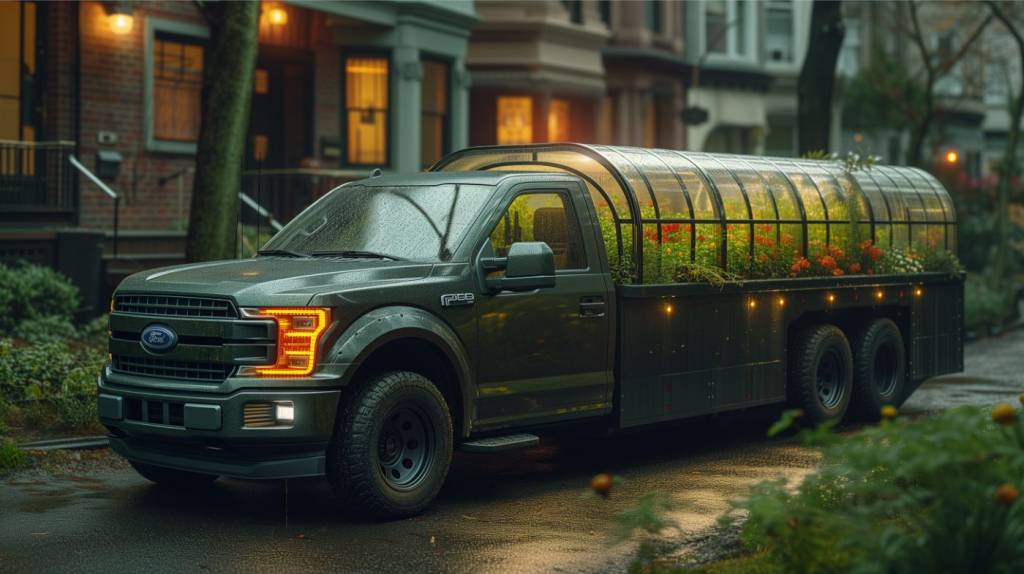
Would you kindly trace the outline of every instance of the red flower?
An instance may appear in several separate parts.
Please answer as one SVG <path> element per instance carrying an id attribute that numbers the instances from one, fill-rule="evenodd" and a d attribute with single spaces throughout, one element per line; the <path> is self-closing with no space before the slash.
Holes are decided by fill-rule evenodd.
<path id="1" fill-rule="evenodd" d="M 843 269 L 836 267 L 838 268 L 833 269 L 831 273 L 832 273 L 833 276 L 841 276 L 844 274 L 842 270 Z"/>
<path id="2" fill-rule="evenodd" d="M 855 262 L 849 265 L 849 273 L 854 274 L 858 274 L 861 270 L 861 266 L 859 263 Z"/>
<path id="3" fill-rule="evenodd" d="M 829 255 L 823 255 L 819 260 L 819 264 L 827 270 L 831 270 L 835 269 L 837 264 L 835 259 Z"/>
<path id="4" fill-rule="evenodd" d="M 882 250 L 876 247 L 871 247 L 869 252 L 869 256 L 872 261 L 876 261 L 881 258 L 883 254 Z"/>

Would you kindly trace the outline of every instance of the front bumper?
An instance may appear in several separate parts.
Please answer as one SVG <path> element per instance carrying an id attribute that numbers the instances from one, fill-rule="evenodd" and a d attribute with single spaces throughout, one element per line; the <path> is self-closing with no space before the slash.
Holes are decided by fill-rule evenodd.
<path id="1" fill-rule="evenodd" d="M 98 379 L 100 421 L 109 429 L 112 449 L 130 460 L 183 470 L 235 477 L 265 479 L 323 475 L 326 450 L 334 430 L 334 421 L 341 392 L 339 388 L 322 388 L 323 382 L 310 380 L 308 386 L 294 380 L 288 388 L 242 388 L 225 394 L 163 389 L 116 383 L 108 380 L 105 374 Z M 245 425 L 244 408 L 247 403 L 289 401 L 294 404 L 294 420 L 290 425 L 252 428 Z"/>

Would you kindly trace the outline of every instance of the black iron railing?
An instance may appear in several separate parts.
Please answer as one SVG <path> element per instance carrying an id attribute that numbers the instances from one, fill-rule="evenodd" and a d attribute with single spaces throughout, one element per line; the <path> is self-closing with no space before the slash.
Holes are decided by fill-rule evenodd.
<path id="1" fill-rule="evenodd" d="M 83 174 L 103 192 L 106 196 L 112 200 L 114 205 L 113 214 L 113 254 L 116 259 L 118 254 L 119 232 L 119 221 L 120 195 L 113 190 L 86 167 L 77 160 L 73 153 L 68 156 L 69 164 Z"/>
<path id="2" fill-rule="evenodd" d="M 242 192 L 268 211 L 279 221 L 286 223 L 312 202 L 341 184 L 369 176 L 369 170 L 340 170 L 305 168 L 275 169 L 247 170 L 243 172 Z"/>
<path id="3" fill-rule="evenodd" d="M 0 209 L 11 211 L 73 211 L 77 206 L 76 179 L 68 160 L 74 150 L 74 143 L 66 141 L 40 142 L 0 140 Z"/>

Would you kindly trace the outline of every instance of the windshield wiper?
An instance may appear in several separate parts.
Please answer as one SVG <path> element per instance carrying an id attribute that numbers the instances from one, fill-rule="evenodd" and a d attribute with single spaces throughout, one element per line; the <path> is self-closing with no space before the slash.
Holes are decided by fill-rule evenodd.
<path id="1" fill-rule="evenodd" d="M 319 256 L 351 258 L 370 258 L 387 259 L 397 261 L 403 260 L 402 258 L 391 255 L 368 251 L 354 250 L 323 250 L 319 251 L 312 251 L 311 256 Z"/>
<path id="2" fill-rule="evenodd" d="M 258 251 L 257 254 L 261 256 L 284 256 L 300 258 L 304 258 L 309 257 L 309 254 L 287 249 L 268 249 Z"/>

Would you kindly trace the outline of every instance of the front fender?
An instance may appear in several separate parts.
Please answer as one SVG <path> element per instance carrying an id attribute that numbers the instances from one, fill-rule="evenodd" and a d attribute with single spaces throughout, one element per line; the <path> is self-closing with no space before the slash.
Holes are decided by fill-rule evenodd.
<path id="1" fill-rule="evenodd" d="M 346 328 L 331 346 L 326 362 L 334 366 L 341 377 L 339 382 L 344 386 L 350 384 L 355 374 L 364 361 L 383 345 L 399 339 L 416 338 L 433 344 L 445 354 L 455 373 L 462 402 L 463 411 L 461 435 L 467 437 L 471 427 L 472 413 L 475 403 L 475 394 L 472 382 L 470 362 L 464 346 L 455 332 L 439 318 L 428 311 L 411 306 L 389 306 L 375 309 L 361 316 Z"/>

